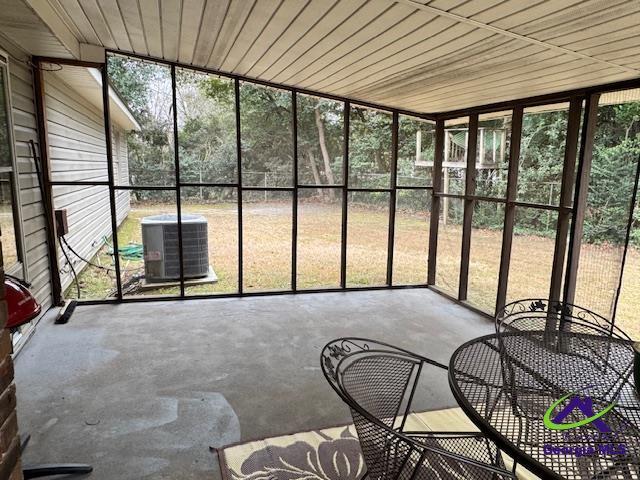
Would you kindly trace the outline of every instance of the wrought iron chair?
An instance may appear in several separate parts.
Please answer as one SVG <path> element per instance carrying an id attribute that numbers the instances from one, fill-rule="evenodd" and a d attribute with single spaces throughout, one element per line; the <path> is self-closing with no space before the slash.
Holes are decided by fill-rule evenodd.
<path id="1" fill-rule="evenodd" d="M 603 336 L 624 341 L 631 341 L 630 337 L 623 331 L 614 325 L 611 321 L 594 312 L 579 306 L 564 302 L 535 298 L 511 302 L 498 311 L 495 319 L 496 331 L 499 335 L 511 332 L 535 331 L 554 334 L 558 332 L 570 332 L 575 334 Z"/>
<path id="2" fill-rule="evenodd" d="M 405 427 L 422 369 L 426 364 L 447 370 L 445 365 L 402 349 L 380 342 L 359 338 L 341 338 L 329 342 L 324 348 L 321 355 L 321 367 L 329 384 L 350 408 L 367 468 L 366 476 L 373 480 L 418 480 L 434 478 L 445 479 L 515 479 L 514 474 L 506 470 L 500 453 L 496 446 L 478 432 L 454 432 L 406 431 Z"/>
<path id="3" fill-rule="evenodd" d="M 550 403 L 567 392 L 580 390 L 587 383 L 600 385 L 597 395 L 602 398 L 613 398 L 618 394 L 632 372 L 631 365 L 624 371 L 617 371 L 610 368 L 611 355 L 629 355 L 624 350 L 632 350 L 632 341 L 627 334 L 601 315 L 573 304 L 543 299 L 525 299 L 506 304 L 496 315 L 495 324 L 503 371 L 503 380 L 513 399 L 514 414 L 521 415 L 525 411 L 529 412 L 527 416 L 538 417 L 544 414 L 548 405 L 543 402 L 536 409 L 528 398 L 536 399 L 539 404 L 541 395 L 547 395 Z M 574 372 L 598 371 L 598 378 L 586 379 L 581 375 L 563 375 L 570 362 Z M 518 410 L 517 406 L 527 407 Z M 580 368 L 586 365 L 590 368 Z"/>

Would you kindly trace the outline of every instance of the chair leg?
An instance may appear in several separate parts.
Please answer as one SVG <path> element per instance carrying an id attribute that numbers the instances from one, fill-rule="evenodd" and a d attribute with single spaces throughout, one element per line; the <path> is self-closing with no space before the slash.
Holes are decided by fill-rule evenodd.
<path id="1" fill-rule="evenodd" d="M 73 464 L 46 464 L 31 466 L 27 466 L 23 467 L 23 476 L 25 480 L 35 478 L 58 475 L 74 475 L 91 473 L 93 469 L 92 466 L 85 464 Z"/>

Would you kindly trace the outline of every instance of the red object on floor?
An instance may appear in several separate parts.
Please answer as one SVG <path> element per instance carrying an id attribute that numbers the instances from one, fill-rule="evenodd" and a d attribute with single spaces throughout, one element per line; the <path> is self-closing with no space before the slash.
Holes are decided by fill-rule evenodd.
<path id="1" fill-rule="evenodd" d="M 14 277 L 6 276 L 4 281 L 5 293 L 5 297 L 7 302 L 8 318 L 6 328 L 15 328 L 27 323 L 39 315 L 41 310 L 41 306 L 28 289 L 29 285 Z"/>

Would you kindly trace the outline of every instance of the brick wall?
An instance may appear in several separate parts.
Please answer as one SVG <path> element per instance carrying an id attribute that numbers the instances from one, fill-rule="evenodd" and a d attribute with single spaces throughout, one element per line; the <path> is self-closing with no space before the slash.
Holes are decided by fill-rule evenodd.
<path id="1" fill-rule="evenodd" d="M 20 461 L 20 440 L 18 434 L 16 407 L 16 397 L 15 392 L 13 362 L 11 357 L 12 349 L 11 337 L 8 330 L 4 328 L 7 320 L 7 312 L 4 291 L 4 272 L 2 268 L 2 256 L 0 252 L 0 480 L 22 480 Z"/>

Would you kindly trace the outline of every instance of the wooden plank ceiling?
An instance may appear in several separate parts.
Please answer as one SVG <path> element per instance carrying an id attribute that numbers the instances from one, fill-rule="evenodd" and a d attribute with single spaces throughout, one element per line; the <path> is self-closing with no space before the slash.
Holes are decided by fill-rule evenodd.
<path id="1" fill-rule="evenodd" d="M 405 109 L 424 112 L 438 112 L 640 77 L 640 1 L 634 0 L 216 0 L 44 0 L 80 42 L 182 62 Z"/>

